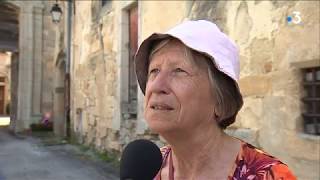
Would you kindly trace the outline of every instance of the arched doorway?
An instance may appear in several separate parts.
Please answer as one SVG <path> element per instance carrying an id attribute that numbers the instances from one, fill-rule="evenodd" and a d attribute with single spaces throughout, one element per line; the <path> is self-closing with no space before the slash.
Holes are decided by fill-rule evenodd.
<path id="1" fill-rule="evenodd" d="M 46 94 L 43 93 L 43 67 L 44 60 L 52 58 L 52 55 L 44 52 L 48 52 L 51 47 L 50 44 L 55 40 L 44 40 L 44 27 L 48 28 L 50 25 L 44 24 L 44 13 L 45 1 L 0 1 L 0 51 L 5 52 L 9 51 L 12 52 L 11 61 L 11 73 L 12 77 L 11 90 L 11 119 L 10 128 L 16 132 L 21 132 L 30 129 L 30 125 L 33 123 L 38 123 L 42 117 L 42 104 L 45 104 L 48 108 L 52 103 L 51 98 L 47 96 L 51 86 L 45 90 Z M 46 46 L 43 45 L 47 42 Z"/>
<path id="2" fill-rule="evenodd" d="M 19 37 L 19 19 L 20 9 L 17 5 L 7 2 L 0 2 L 0 55 L 1 53 L 0 62 L 0 116 L 7 115 L 10 113 L 11 121 L 11 127 L 13 130 L 16 124 L 18 98 L 17 94 L 18 86 L 18 75 Z M 7 62 L 9 59 L 9 63 Z"/>

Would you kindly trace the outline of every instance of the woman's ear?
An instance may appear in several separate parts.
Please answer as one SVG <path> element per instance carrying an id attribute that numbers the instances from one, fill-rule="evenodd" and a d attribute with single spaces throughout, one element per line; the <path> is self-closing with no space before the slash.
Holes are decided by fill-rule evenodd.
<path id="1" fill-rule="evenodd" d="M 221 121 L 220 120 L 220 114 L 217 109 L 216 107 L 214 110 L 214 117 L 217 122 Z"/>
<path id="2" fill-rule="evenodd" d="M 218 122 L 219 122 L 219 116 L 216 109 L 213 109 L 214 120 Z"/>

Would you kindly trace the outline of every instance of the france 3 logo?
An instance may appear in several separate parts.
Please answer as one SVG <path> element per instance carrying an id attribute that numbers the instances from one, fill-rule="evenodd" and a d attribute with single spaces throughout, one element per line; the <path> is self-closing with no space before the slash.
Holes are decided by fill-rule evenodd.
<path id="1" fill-rule="evenodd" d="M 298 11 L 293 11 L 291 14 L 286 17 L 286 21 L 288 25 L 297 25 L 302 24 L 302 20 L 301 13 Z"/>

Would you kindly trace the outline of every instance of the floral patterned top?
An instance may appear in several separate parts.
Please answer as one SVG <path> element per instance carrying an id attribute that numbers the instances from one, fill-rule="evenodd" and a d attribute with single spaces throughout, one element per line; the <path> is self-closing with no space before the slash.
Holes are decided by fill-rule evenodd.
<path id="1" fill-rule="evenodd" d="M 240 151 L 237 156 L 236 160 L 230 172 L 231 172 L 227 179 L 228 180 L 296 180 L 296 178 L 289 169 L 286 165 L 276 158 L 260 150 L 248 143 L 241 141 L 241 147 Z M 169 180 L 175 180 L 173 175 L 174 169 L 172 163 L 171 153 L 171 149 L 168 145 L 160 149 L 163 156 L 163 166 L 168 159 L 169 161 Z M 161 180 L 160 173 L 161 175 L 161 168 L 158 174 L 154 180 Z"/>

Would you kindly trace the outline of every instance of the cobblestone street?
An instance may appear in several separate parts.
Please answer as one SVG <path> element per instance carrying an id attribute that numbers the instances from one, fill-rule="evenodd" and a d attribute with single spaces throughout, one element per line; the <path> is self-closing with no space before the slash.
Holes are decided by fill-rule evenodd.
<path id="1" fill-rule="evenodd" d="M 79 155 L 79 148 L 75 146 L 67 144 L 61 145 L 43 145 L 40 139 L 32 137 L 19 137 L 9 134 L 7 129 L 3 127 L 0 127 L 0 180 L 114 180 L 119 179 L 114 169 L 106 163 L 95 161 Z"/>

